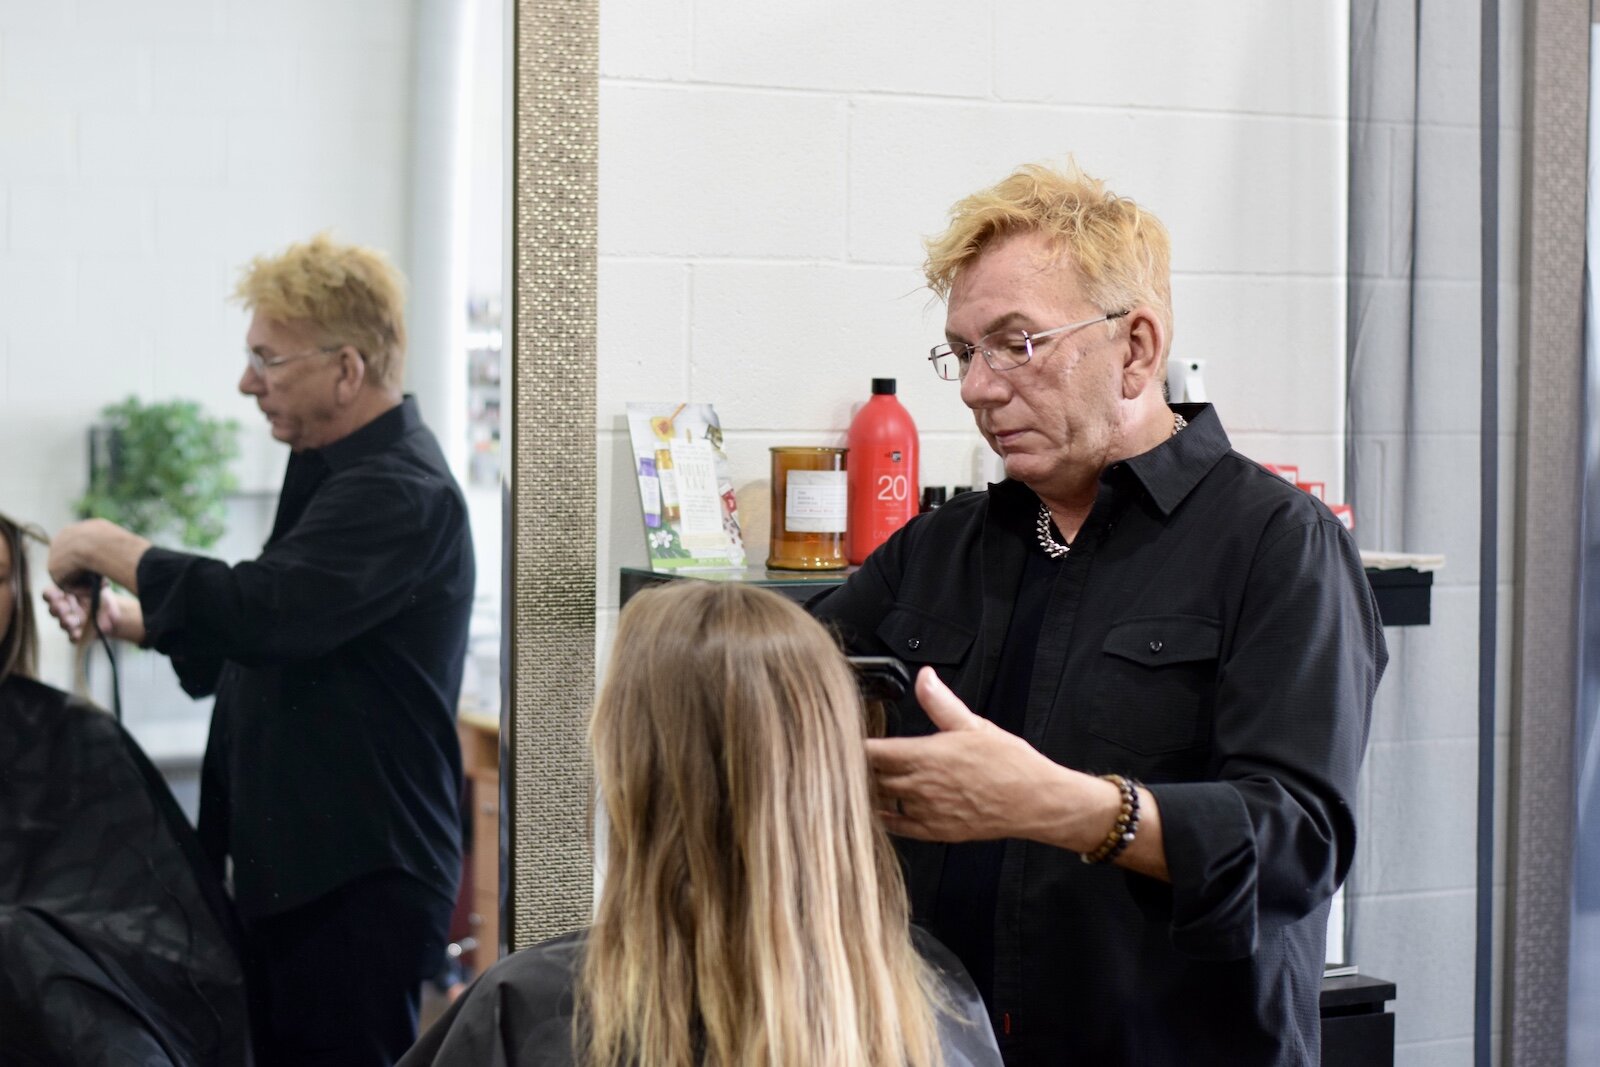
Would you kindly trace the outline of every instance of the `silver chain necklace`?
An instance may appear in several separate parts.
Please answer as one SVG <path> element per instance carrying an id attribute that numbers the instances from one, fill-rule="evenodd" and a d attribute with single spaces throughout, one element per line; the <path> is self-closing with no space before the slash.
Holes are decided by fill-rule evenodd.
<path id="1" fill-rule="evenodd" d="M 1040 546 L 1049 558 L 1056 559 L 1069 554 L 1071 546 L 1057 541 L 1051 535 L 1052 518 L 1047 505 L 1041 501 L 1036 524 L 1037 535 Z M 1172 436 L 1175 436 L 1188 425 L 1187 420 L 1180 414 L 1174 412 Z"/>

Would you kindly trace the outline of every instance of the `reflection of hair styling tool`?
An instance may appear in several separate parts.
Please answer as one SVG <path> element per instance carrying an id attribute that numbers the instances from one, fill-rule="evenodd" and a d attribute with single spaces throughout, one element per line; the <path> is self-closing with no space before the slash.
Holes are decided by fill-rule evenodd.
<path id="1" fill-rule="evenodd" d="M 89 584 L 89 597 L 88 622 L 99 639 L 110 666 L 112 685 L 112 699 L 115 718 L 120 723 L 122 719 L 119 672 L 115 654 L 109 639 L 100 629 L 99 616 L 102 594 L 105 582 L 101 576 L 92 572 L 85 572 L 81 579 Z"/>
<path id="2" fill-rule="evenodd" d="M 888 717 L 912 686 L 911 674 L 905 664 L 897 658 L 884 656 L 848 656 L 847 659 L 855 673 L 862 700 L 867 710 L 869 736 L 883 736 L 887 731 Z"/>

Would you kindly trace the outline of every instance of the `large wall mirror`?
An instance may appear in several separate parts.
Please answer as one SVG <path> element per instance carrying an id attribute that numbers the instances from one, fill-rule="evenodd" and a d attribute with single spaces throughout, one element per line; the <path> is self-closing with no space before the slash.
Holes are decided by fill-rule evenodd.
<path id="1" fill-rule="evenodd" d="M 498 0 L 358 0 L 338 3 L 166 0 L 138 5 L 79 3 L 10 6 L 0 16 L 5 75 L 0 90 L 0 307 L 0 511 L 53 532 L 71 520 L 87 488 L 102 409 L 132 397 L 143 405 L 193 401 L 201 419 L 234 422 L 239 455 L 229 464 L 221 539 L 192 548 L 232 561 L 255 557 L 271 528 L 288 450 L 273 441 L 253 398 L 240 395 L 248 315 L 228 298 L 245 263 L 321 232 L 383 251 L 409 280 L 407 391 L 415 394 L 470 502 L 479 577 L 461 705 L 463 720 L 494 725 L 498 716 L 501 609 L 500 378 L 505 265 L 505 6 Z M 126 724 L 193 818 L 211 705 L 183 694 L 165 657 L 126 646 L 117 651 Z M 41 677 L 65 690 L 83 683 L 83 667 L 46 616 Z M 97 651 L 87 661 L 87 688 L 107 708 L 112 704 L 107 663 Z M 156 541 L 180 548 L 181 531 L 164 529 Z M 183 464 L 202 465 L 211 457 L 185 454 Z M 132 463 L 124 441 L 116 462 Z"/>

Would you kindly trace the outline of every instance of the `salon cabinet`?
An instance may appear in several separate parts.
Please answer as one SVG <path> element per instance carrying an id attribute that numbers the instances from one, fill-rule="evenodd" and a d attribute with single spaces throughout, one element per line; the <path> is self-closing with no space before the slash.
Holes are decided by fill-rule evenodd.
<path id="1" fill-rule="evenodd" d="M 468 802 L 471 813 L 471 836 L 467 846 L 472 883 L 469 902 L 473 937 L 477 943 L 466 962 L 475 973 L 481 973 L 498 959 L 499 920 L 500 779 L 499 774 L 499 723 L 496 717 L 462 711 L 458 720 Z"/>
<path id="2" fill-rule="evenodd" d="M 1396 998 L 1396 987 L 1393 982 L 1359 974 L 1324 978 L 1320 1001 L 1322 1029 L 1322 1067 L 1392 1067 L 1394 1061 L 1395 1015 L 1386 1008 L 1387 1003 Z"/>

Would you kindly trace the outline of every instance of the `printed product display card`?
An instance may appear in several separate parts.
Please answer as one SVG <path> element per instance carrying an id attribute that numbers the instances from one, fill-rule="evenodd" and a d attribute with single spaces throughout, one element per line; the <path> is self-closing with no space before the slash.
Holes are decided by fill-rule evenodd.
<path id="1" fill-rule="evenodd" d="M 710 404 L 627 403 L 627 416 L 651 568 L 677 571 L 743 568 L 746 560 L 733 487 L 716 414 Z"/>

